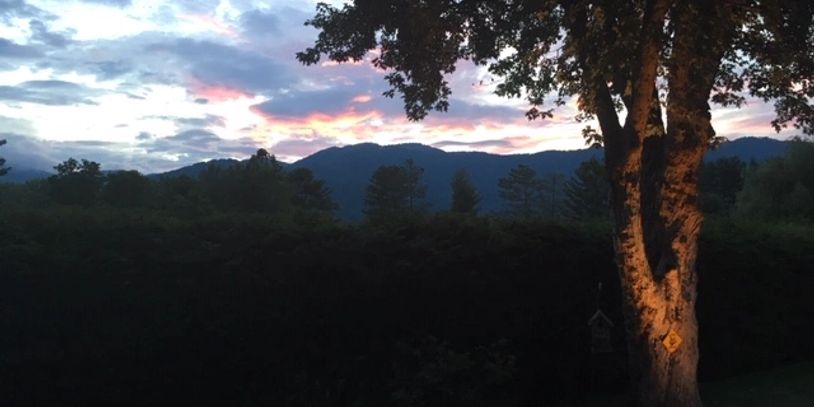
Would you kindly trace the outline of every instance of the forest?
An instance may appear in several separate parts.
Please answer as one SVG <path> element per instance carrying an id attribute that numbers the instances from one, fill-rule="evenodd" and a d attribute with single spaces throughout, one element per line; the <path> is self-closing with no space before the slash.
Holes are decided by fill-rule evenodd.
<path id="1" fill-rule="evenodd" d="M 481 213 L 478 192 L 463 170 L 450 179 L 450 208 L 427 208 L 423 169 L 409 159 L 400 165 L 381 166 L 370 177 L 362 222 L 339 219 L 329 189 L 307 169 L 287 170 L 264 149 L 249 159 L 227 168 L 211 166 L 198 176 L 150 178 L 135 171 L 106 172 L 99 162 L 70 158 L 55 167 L 56 176 L 19 185 L 0 183 L 0 390 L 12 405 L 137 405 L 213 403 L 232 405 L 331 406 L 516 406 L 572 403 L 592 395 L 624 392 L 628 371 L 619 282 L 614 262 L 606 176 L 601 161 L 583 162 L 574 174 L 538 174 L 522 164 L 500 178 L 498 187 L 505 207 L 499 213 Z M 754 163 L 730 158 L 705 163 L 700 172 L 701 206 L 706 215 L 698 257 L 700 354 L 699 379 L 703 384 L 771 367 L 814 361 L 809 339 L 814 283 L 814 142 L 796 139 L 784 156 Z M 587 323 L 598 308 L 613 322 L 607 351 L 592 351 L 592 333 Z"/>

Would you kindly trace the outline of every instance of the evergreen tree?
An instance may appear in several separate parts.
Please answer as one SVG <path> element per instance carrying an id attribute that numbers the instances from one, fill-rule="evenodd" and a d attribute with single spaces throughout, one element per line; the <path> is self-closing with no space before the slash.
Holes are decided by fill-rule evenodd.
<path id="1" fill-rule="evenodd" d="M 561 217 L 562 213 L 562 206 L 564 183 L 564 176 L 560 173 L 546 173 L 540 180 L 540 188 L 542 208 L 542 215 L 550 220 L 555 220 Z"/>
<path id="2" fill-rule="evenodd" d="M 575 220 L 590 220 L 607 219 L 609 215 L 609 196 L 610 190 L 604 165 L 594 157 L 581 163 L 575 171 L 574 176 L 565 184 L 565 206 L 568 217 Z"/>
<path id="3" fill-rule="evenodd" d="M 423 201 L 426 197 L 427 186 L 421 183 L 424 171 L 423 168 L 417 167 L 412 159 L 408 159 L 403 166 L 404 174 L 406 178 L 406 185 L 408 197 L 408 208 L 412 214 L 413 213 L 425 210 L 426 206 Z"/>
<path id="4" fill-rule="evenodd" d="M 498 182 L 499 194 L 508 208 L 508 212 L 512 215 L 527 219 L 539 215 L 542 205 L 542 200 L 540 180 L 535 171 L 526 165 L 521 164 L 511 170 L 507 176 L 499 179 Z"/>
<path id="5" fill-rule="evenodd" d="M 4 158 L 0 157 L 0 176 L 6 175 L 11 169 L 10 167 L 6 167 L 5 164 L 6 160 Z M 6 144 L 6 140 L 2 139 L 1 141 L 0 139 L 0 146 L 1 146 Z"/>
<path id="6" fill-rule="evenodd" d="M 471 182 L 468 175 L 464 169 L 459 169 L 453 176 L 451 183 L 452 196 L 451 211 L 456 213 L 477 214 L 480 200 L 479 193 Z"/>
<path id="7" fill-rule="evenodd" d="M 366 190 L 364 213 L 373 221 L 397 220 L 413 216 L 422 212 L 425 207 L 423 200 L 426 194 L 426 186 L 421 183 L 423 169 L 416 166 L 412 160 L 407 160 L 403 166 L 394 165 L 390 166 L 380 166 L 374 173 Z"/>
<path id="8" fill-rule="evenodd" d="M 324 181 L 315 178 L 311 170 L 306 168 L 298 168 L 288 173 L 288 180 L 292 187 L 292 203 L 297 207 L 305 209 L 310 209 L 322 211 L 332 211 L 338 207 L 331 197 L 331 190 L 326 186 Z"/>

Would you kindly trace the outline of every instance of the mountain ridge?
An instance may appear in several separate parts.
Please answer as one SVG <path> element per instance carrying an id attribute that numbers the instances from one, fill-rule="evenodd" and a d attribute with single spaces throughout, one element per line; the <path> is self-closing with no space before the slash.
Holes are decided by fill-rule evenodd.
<path id="1" fill-rule="evenodd" d="M 432 210 L 445 210 L 451 202 L 449 183 L 455 171 L 464 169 L 481 195 L 481 211 L 486 212 L 499 211 L 502 205 L 497 188 L 497 180 L 521 163 L 532 168 L 541 176 L 551 173 L 560 173 L 568 180 L 580 163 L 593 157 L 601 159 L 603 155 L 602 148 L 595 147 L 578 150 L 552 150 L 526 154 L 512 154 L 502 155 L 476 151 L 448 152 L 435 147 L 416 143 L 381 145 L 373 143 L 362 143 L 353 145 L 329 147 L 292 163 L 282 163 L 285 169 L 308 168 L 332 190 L 334 199 L 339 205 L 338 215 L 342 218 L 354 220 L 361 218 L 364 201 L 365 189 L 373 172 L 381 165 L 398 165 L 411 158 L 417 166 L 424 168 L 423 182 L 427 185 L 427 200 Z M 736 156 L 747 162 L 751 160 L 760 161 L 783 154 L 787 142 L 774 139 L 745 137 L 725 143 L 707 153 L 704 160 L 711 161 L 726 157 Z M 196 177 L 210 165 L 231 166 L 242 161 L 227 158 L 201 162 L 162 173 L 147 174 L 149 178 L 184 176 Z M 52 175 L 43 171 L 33 172 L 21 170 L 18 177 L 11 177 L 13 170 L 1 182 L 23 182 Z"/>

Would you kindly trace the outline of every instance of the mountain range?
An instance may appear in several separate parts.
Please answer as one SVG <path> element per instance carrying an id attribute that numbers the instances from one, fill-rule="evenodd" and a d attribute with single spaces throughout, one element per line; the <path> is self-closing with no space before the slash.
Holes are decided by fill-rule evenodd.
<path id="1" fill-rule="evenodd" d="M 333 192 L 333 197 L 339 206 L 338 215 L 345 219 L 359 219 L 362 215 L 365 189 L 373 173 L 379 166 L 403 164 L 406 159 L 412 159 L 416 165 L 424 169 L 423 181 L 427 187 L 427 201 L 433 210 L 442 210 L 448 208 L 451 200 L 450 181 L 455 171 L 464 169 L 481 195 L 481 211 L 486 212 L 498 211 L 501 207 L 497 185 L 498 179 L 505 176 L 514 167 L 521 164 L 531 167 L 541 176 L 552 173 L 562 174 L 566 180 L 582 162 L 594 157 L 601 159 L 604 151 L 600 148 L 591 148 L 569 151 L 547 151 L 531 154 L 498 155 L 480 152 L 448 152 L 421 144 L 405 144 L 384 146 L 368 143 L 348 146 L 327 148 L 291 164 L 283 164 L 285 168 L 308 168 L 319 178 L 323 179 Z M 724 144 L 706 154 L 705 160 L 712 161 L 727 157 L 738 157 L 745 161 L 760 161 L 784 154 L 786 142 L 768 138 L 741 138 Z M 229 159 L 219 159 L 206 162 L 198 163 L 160 174 L 149 174 L 151 178 L 185 175 L 195 177 L 209 165 L 230 166 L 240 161 Z M 44 171 L 15 170 L 4 177 L 3 182 L 20 182 L 48 176 Z"/>

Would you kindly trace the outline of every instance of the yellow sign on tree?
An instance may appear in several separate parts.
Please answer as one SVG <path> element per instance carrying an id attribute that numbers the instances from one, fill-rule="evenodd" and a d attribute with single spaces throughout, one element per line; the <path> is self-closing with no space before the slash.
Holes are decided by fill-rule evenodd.
<path id="1" fill-rule="evenodd" d="M 669 353 L 673 353 L 679 348 L 683 341 L 683 340 L 674 330 L 670 330 L 670 331 L 663 340 L 662 342 L 665 348 Z"/>

